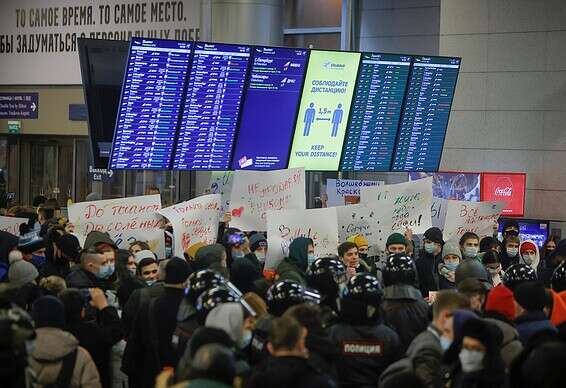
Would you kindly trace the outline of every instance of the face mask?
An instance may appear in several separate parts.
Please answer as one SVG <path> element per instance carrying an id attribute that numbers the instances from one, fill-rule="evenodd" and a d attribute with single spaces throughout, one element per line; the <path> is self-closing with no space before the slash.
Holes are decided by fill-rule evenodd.
<path id="1" fill-rule="evenodd" d="M 165 253 L 167 258 L 172 257 L 172 247 L 166 247 L 165 249 Z"/>
<path id="2" fill-rule="evenodd" d="M 517 249 L 519 248 L 507 248 L 507 252 L 508 256 L 513 257 L 517 256 L 519 250 Z"/>
<path id="3" fill-rule="evenodd" d="M 440 336 L 440 345 L 444 353 L 445 352 L 446 352 L 450 346 L 451 346 L 452 342 L 451 340 L 444 336 Z"/>
<path id="4" fill-rule="evenodd" d="M 487 269 L 490 274 L 493 275 L 499 274 L 501 270 L 501 266 L 496 267 L 498 268 L 492 268 L 488 267 Z"/>
<path id="5" fill-rule="evenodd" d="M 98 271 L 94 275 L 99 279 L 105 279 L 109 276 L 108 273 L 109 269 L 108 268 L 109 265 L 107 264 L 102 266 L 101 266 Z"/>
<path id="6" fill-rule="evenodd" d="M 262 263 L 265 262 L 266 257 L 266 253 L 264 252 L 256 252 L 255 254 L 257 259 Z"/>
<path id="7" fill-rule="evenodd" d="M 45 260 L 45 256 L 32 254 L 32 258 L 31 260 L 32 264 L 37 267 L 41 267 L 44 263 L 46 259 Z"/>
<path id="8" fill-rule="evenodd" d="M 115 269 L 115 264 L 113 263 L 111 264 L 107 264 L 107 277 L 109 277 L 114 273 Z"/>
<path id="9" fill-rule="evenodd" d="M 128 268 L 128 270 L 132 276 L 135 276 L 136 274 L 136 268 Z"/>
<path id="10" fill-rule="evenodd" d="M 484 368 L 483 364 L 483 360 L 485 356 L 485 353 L 480 351 L 473 351 L 466 349 L 462 349 L 459 355 L 459 358 L 461 363 L 462 371 L 466 373 L 469 373 L 481 370 Z"/>
<path id="11" fill-rule="evenodd" d="M 308 265 L 310 267 L 312 263 L 316 260 L 316 257 L 314 253 L 309 253 L 307 257 Z"/>
<path id="12" fill-rule="evenodd" d="M 530 266 L 534 261 L 535 259 L 535 255 L 523 255 L 522 257 L 525 263 Z"/>
<path id="13" fill-rule="evenodd" d="M 365 260 L 368 256 L 368 254 L 366 253 L 359 253 L 359 256 L 360 258 Z"/>
<path id="14" fill-rule="evenodd" d="M 478 252 L 478 248 L 468 246 L 464 248 L 464 255 L 468 258 L 474 258 L 477 256 Z"/>
<path id="15" fill-rule="evenodd" d="M 444 266 L 450 271 L 455 271 L 457 267 L 460 264 L 458 263 L 445 263 Z"/>
<path id="16" fill-rule="evenodd" d="M 245 329 L 240 340 L 238 344 L 239 349 L 243 349 L 247 348 L 250 344 L 252 340 L 253 336 L 252 332 L 249 330 Z"/>
<path id="17" fill-rule="evenodd" d="M 434 243 L 425 243 L 424 246 L 425 251 L 430 254 L 434 253 L 434 252 L 436 249 L 436 244 Z"/>
<path id="18" fill-rule="evenodd" d="M 241 259 L 245 256 L 243 252 L 243 251 L 232 251 L 232 258 L 235 259 Z"/>
<path id="19" fill-rule="evenodd" d="M 145 282 L 147 286 L 151 286 L 157 281 L 155 280 L 146 280 Z"/>

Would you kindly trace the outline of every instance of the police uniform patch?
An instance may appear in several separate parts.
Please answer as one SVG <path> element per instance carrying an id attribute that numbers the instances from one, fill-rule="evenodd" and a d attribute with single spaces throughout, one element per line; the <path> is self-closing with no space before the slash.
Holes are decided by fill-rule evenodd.
<path id="1" fill-rule="evenodd" d="M 365 357 L 379 357 L 383 356 L 383 342 L 379 341 L 367 341 L 351 340 L 349 341 L 342 341 L 341 345 L 342 355 L 346 356 Z"/>

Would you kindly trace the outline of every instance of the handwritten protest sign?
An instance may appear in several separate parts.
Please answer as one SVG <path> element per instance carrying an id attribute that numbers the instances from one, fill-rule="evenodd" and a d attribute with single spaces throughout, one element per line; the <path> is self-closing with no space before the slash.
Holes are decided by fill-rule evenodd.
<path id="1" fill-rule="evenodd" d="M 178 257 L 182 257 L 186 249 L 197 242 L 202 242 L 206 244 L 211 244 L 216 242 L 218 230 L 218 224 L 220 220 L 221 194 L 211 194 L 202 196 L 159 210 L 158 213 L 164 216 L 170 221 L 173 228 L 174 242 L 174 255 Z"/>
<path id="2" fill-rule="evenodd" d="M 448 200 L 441 198 L 433 197 L 431 208 L 432 226 L 440 228 L 441 230 L 445 228 L 444 227 L 446 216 Z"/>
<path id="3" fill-rule="evenodd" d="M 389 233 L 394 232 L 402 232 L 407 228 L 411 228 L 415 234 L 419 234 L 423 233 L 432 226 L 431 214 L 432 194 L 432 177 L 420 179 L 420 180 L 391 185 L 368 187 L 361 187 L 361 202 L 367 206 L 382 207 L 389 207 L 391 210 Z M 388 220 L 384 219 L 384 223 L 387 224 Z"/>
<path id="4" fill-rule="evenodd" d="M 327 207 L 347 205 L 347 198 L 349 202 L 357 197 L 359 203 L 360 191 L 360 187 L 367 187 L 383 185 L 384 181 L 353 180 L 352 179 L 327 179 L 326 191 L 327 195 Z"/>
<path id="5" fill-rule="evenodd" d="M 247 171 L 239 170 L 235 172 L 230 202 L 230 208 L 232 219 L 230 226 L 246 231 L 265 231 L 267 227 L 266 211 L 288 209 L 305 209 L 306 204 L 305 173 L 303 168 L 271 171 Z"/>
<path id="6" fill-rule="evenodd" d="M 74 203 L 68 206 L 69 220 L 75 227 L 75 233 L 83 245 L 86 237 L 91 231 L 107 232 L 119 247 L 127 249 L 130 243 L 136 240 L 146 241 L 154 252 L 161 258 L 165 257 L 164 232 L 160 227 L 162 217 L 156 212 L 161 209 L 161 201 L 160 194 L 152 195 L 115 199 Z"/>
<path id="7" fill-rule="evenodd" d="M 376 246 L 383 251 L 389 233 L 390 222 L 383 222 L 391 219 L 391 208 L 387 207 L 370 207 L 360 204 L 358 205 L 352 205 L 336 207 L 338 219 L 338 227 L 339 241 L 346 241 L 349 237 L 359 234 L 364 236 L 372 246 Z"/>
<path id="8" fill-rule="evenodd" d="M 28 223 L 28 219 L 26 218 L 12 217 L 0 216 L 0 230 L 10 233 L 16 236 L 20 236 L 20 230 L 19 228 L 22 223 Z"/>
<path id="9" fill-rule="evenodd" d="M 222 204 L 221 208 L 222 212 L 228 211 L 230 202 L 230 196 L 232 188 L 234 173 L 234 171 L 213 171 L 211 175 L 208 189 L 206 191 L 207 194 L 220 194 L 222 197 Z"/>
<path id="10" fill-rule="evenodd" d="M 269 239 L 268 252 L 265 269 L 275 269 L 284 257 L 288 255 L 289 244 L 296 238 L 301 236 L 310 238 L 314 241 L 315 255 L 318 257 L 323 257 L 329 255 L 336 255 L 336 250 L 339 243 L 338 237 L 337 218 L 336 208 L 320 208 L 322 209 L 272 211 L 267 212 L 267 234 Z"/>
<path id="11" fill-rule="evenodd" d="M 491 236 L 493 232 L 493 226 L 497 221 L 503 209 L 506 205 L 505 202 L 492 201 L 480 202 L 457 201 L 449 200 L 446 213 L 446 220 L 443 233 L 445 241 L 453 240 L 458 241 L 463 234 L 467 232 L 472 232 L 477 234 L 480 238 L 484 236 Z"/>

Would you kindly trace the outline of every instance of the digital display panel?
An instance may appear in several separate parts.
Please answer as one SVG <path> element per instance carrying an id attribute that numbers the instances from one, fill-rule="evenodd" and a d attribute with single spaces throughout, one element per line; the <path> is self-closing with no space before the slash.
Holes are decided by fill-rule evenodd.
<path id="1" fill-rule="evenodd" d="M 308 50 L 304 49 L 265 47 L 254 47 L 248 86 L 246 92 L 232 164 L 233 169 L 272 170 L 287 168 L 289 152 L 305 70 Z"/>
<path id="2" fill-rule="evenodd" d="M 361 54 L 354 52 L 322 51 L 313 50 L 310 54 L 294 135 L 289 164 L 289 168 L 303 167 L 307 170 L 332 171 L 338 169 L 357 75 Z"/>
<path id="3" fill-rule="evenodd" d="M 186 42 L 133 38 L 131 43 L 114 136 L 110 165 L 110 169 L 170 169 L 173 149 L 185 82 L 188 71 L 192 43 Z"/>
<path id="4" fill-rule="evenodd" d="M 188 83 L 187 91 L 175 153 L 173 168 L 184 170 L 226 170 L 230 168 L 231 155 L 240 111 L 251 50 L 250 46 L 209 43 L 195 43 L 195 48 Z"/>
<path id="5" fill-rule="evenodd" d="M 412 66 L 406 98 L 392 166 L 392 171 L 437 171 L 439 166 L 454 93 L 460 65 L 460 58 L 437 57 L 428 57 L 416 56 Z"/>
<path id="6" fill-rule="evenodd" d="M 346 171 L 389 171 L 393 154 L 411 62 L 411 56 L 403 55 L 392 55 L 373 53 L 363 53 L 350 117 L 350 121 L 345 141 L 340 169 Z"/>

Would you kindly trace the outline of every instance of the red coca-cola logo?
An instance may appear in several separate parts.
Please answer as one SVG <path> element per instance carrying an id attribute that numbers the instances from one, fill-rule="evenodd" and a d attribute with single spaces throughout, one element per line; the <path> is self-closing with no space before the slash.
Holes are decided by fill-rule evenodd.
<path id="1" fill-rule="evenodd" d="M 513 185 L 511 179 L 508 177 L 499 177 L 495 183 L 494 189 L 494 193 L 495 197 L 511 197 L 513 192 Z"/>

